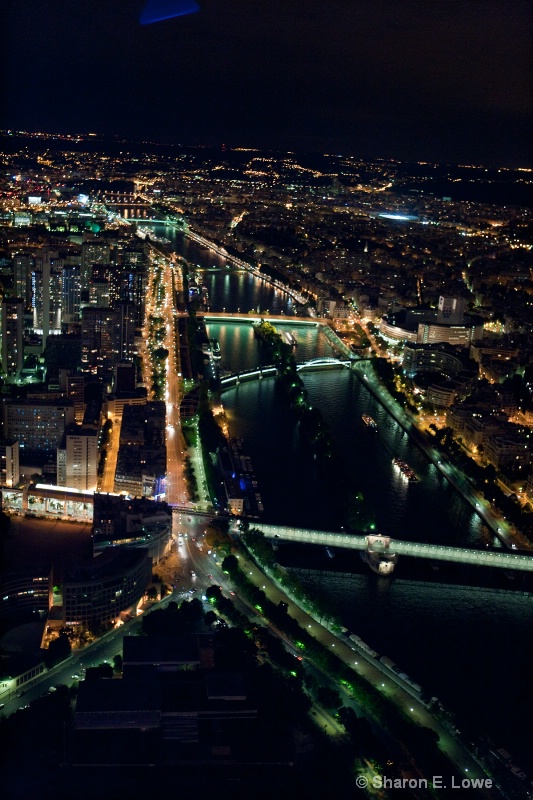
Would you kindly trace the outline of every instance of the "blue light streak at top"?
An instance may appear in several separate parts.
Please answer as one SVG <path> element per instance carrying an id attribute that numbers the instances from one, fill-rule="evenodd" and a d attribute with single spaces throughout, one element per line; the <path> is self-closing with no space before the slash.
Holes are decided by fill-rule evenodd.
<path id="1" fill-rule="evenodd" d="M 194 13 L 199 10 L 200 6 L 193 0 L 147 0 L 146 4 L 140 18 L 140 23 L 146 25 L 165 20 Z"/>

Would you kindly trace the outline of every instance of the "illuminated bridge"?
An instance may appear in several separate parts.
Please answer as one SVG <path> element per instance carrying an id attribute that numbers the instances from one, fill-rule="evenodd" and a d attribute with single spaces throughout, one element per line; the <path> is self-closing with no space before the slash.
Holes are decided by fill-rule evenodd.
<path id="1" fill-rule="evenodd" d="M 235 373 L 224 377 L 220 380 L 221 389 L 225 389 L 239 384 L 243 381 L 255 380 L 256 379 L 261 380 L 262 378 L 277 375 L 278 369 L 274 366 L 268 366 L 239 373 Z"/>
<path id="2" fill-rule="evenodd" d="M 327 368 L 335 368 L 340 366 L 345 367 L 350 367 L 352 361 L 342 360 L 332 357 L 323 357 L 319 358 L 314 358 L 302 363 L 297 363 L 297 371 L 318 369 Z"/>
<path id="3" fill-rule="evenodd" d="M 367 553 L 367 560 L 375 571 L 384 574 L 391 574 L 400 555 L 430 559 L 434 561 L 447 561 L 478 566 L 503 568 L 509 570 L 533 571 L 533 556 L 511 552 L 482 550 L 404 541 L 377 534 L 360 535 L 272 525 L 261 523 L 252 523 L 253 527 L 261 530 L 266 538 L 332 547 L 360 550 Z M 173 512 L 204 521 L 214 518 L 215 512 L 193 510 L 188 506 L 173 506 Z M 235 532 L 240 518 L 232 518 Z M 228 518 L 227 514 L 222 514 L 221 518 Z"/>
<path id="4" fill-rule="evenodd" d="M 258 323 L 265 320 L 273 324 L 280 323 L 294 327 L 302 326 L 327 327 L 327 320 L 314 317 L 294 317 L 282 314 L 271 314 L 267 312 L 263 313 L 259 312 L 255 313 L 245 312 L 216 312 L 206 311 L 201 313 L 200 316 L 204 317 L 207 323 L 212 322 L 217 322 L 221 323 L 226 322 L 250 324 Z M 189 316 L 184 312 L 179 312 L 177 316 Z"/>
<path id="5" fill-rule="evenodd" d="M 277 375 L 278 369 L 272 365 L 225 376 L 220 380 L 221 389 L 225 389 L 237 385 L 243 382 Z M 329 369 L 343 367 L 350 367 L 350 361 L 342 361 L 336 358 L 322 358 L 312 359 L 304 363 L 297 364 L 297 371 L 308 370 Z"/>
<path id="6" fill-rule="evenodd" d="M 384 574 L 390 574 L 393 570 L 398 556 L 403 555 L 440 561 L 448 561 L 487 567 L 496 567 L 513 570 L 533 571 L 533 556 L 509 552 L 477 550 L 466 548 L 402 541 L 381 535 L 358 535 L 260 524 L 259 528 L 267 538 L 366 551 L 367 560 L 375 571 Z"/>

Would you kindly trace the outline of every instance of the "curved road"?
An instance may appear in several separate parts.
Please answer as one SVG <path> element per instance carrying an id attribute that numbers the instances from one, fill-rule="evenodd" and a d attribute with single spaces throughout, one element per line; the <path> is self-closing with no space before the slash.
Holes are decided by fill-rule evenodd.
<path id="1" fill-rule="evenodd" d="M 288 613 L 294 618 L 327 648 L 331 648 L 343 662 L 375 687 L 418 724 L 433 730 L 439 735 L 439 747 L 464 778 L 487 778 L 480 766 L 445 725 L 434 717 L 422 702 L 397 683 L 379 662 L 342 640 L 294 602 L 267 577 L 250 559 L 239 555 L 241 566 L 252 581 L 263 590 L 269 599 L 277 605 L 281 601 L 288 603 Z M 202 541 L 205 523 L 196 522 L 194 518 L 183 515 L 180 523 L 182 546 L 187 552 L 197 589 L 203 588 L 213 582 L 219 583 L 226 593 L 231 592 L 231 586 L 226 575 L 221 572 L 216 554 L 208 551 Z M 487 798 L 501 797 L 497 789 L 478 790 Z M 261 616 L 261 623 L 266 624 L 265 618 Z M 247 606 L 243 612 L 249 614 Z"/>

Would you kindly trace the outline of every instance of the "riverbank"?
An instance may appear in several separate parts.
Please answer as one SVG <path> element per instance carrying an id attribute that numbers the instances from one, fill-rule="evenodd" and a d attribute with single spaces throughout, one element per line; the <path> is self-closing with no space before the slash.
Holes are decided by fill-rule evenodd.
<path id="1" fill-rule="evenodd" d="M 443 724 L 434 717 L 423 702 L 396 682 L 384 665 L 367 655 L 361 648 L 346 644 L 335 632 L 329 629 L 311 610 L 302 608 L 284 587 L 279 586 L 277 581 L 266 567 L 256 565 L 251 554 L 252 561 L 247 561 L 242 564 L 243 569 L 257 587 L 262 586 L 263 590 L 270 601 L 276 604 L 284 601 L 287 605 L 287 612 L 298 624 L 303 631 L 308 631 L 310 636 L 331 653 L 333 647 L 337 659 L 358 679 L 368 683 L 369 692 L 368 701 L 380 720 L 378 709 L 383 701 L 395 708 L 409 721 L 408 725 L 422 726 L 432 731 L 436 735 L 439 749 L 461 774 L 467 773 L 472 776 L 483 777 L 485 773 L 478 763 L 457 739 L 453 732 L 452 723 Z M 364 705 L 364 688 L 363 694 L 356 699 Z M 350 679 L 347 674 L 343 679 L 349 683 Z M 377 706 L 373 704 L 376 697 Z"/>
<path id="2" fill-rule="evenodd" d="M 474 491 L 466 476 L 442 454 L 428 443 L 423 433 L 419 430 L 413 417 L 406 411 L 398 405 L 379 381 L 369 360 L 354 363 L 353 370 L 363 384 L 373 395 L 416 444 L 429 460 L 490 528 L 500 542 L 510 549 L 514 549 L 518 546 L 515 540 L 507 522 L 486 505 L 485 499 Z"/>
<path id="3" fill-rule="evenodd" d="M 411 563 L 403 558 L 393 579 L 381 579 L 360 562 L 352 579 L 344 579 L 331 573 L 313 579 L 313 593 L 333 598 L 342 609 L 345 623 L 378 651 L 391 657 L 423 686 L 434 687 L 438 697 L 468 720 L 480 723 L 496 743 L 525 763 L 529 757 L 519 734 L 528 723 L 525 711 L 531 692 L 528 675 L 527 632 L 531 622 L 531 602 L 520 593 L 495 593 L 489 598 L 486 592 L 431 585 L 434 575 L 442 585 L 444 566 L 434 571 L 430 561 L 423 562 L 429 579 L 403 585 L 404 567 L 411 580 Z M 361 486 L 370 506 L 376 509 L 378 529 L 400 540 L 480 547 L 492 542 L 492 535 L 474 509 L 450 483 L 356 375 L 346 370 L 302 373 L 310 401 L 322 411 L 343 461 L 346 485 Z M 344 523 L 340 509 L 342 486 L 324 484 L 301 445 L 287 401 L 274 380 L 267 379 L 234 387 L 224 393 L 224 406 L 232 434 L 243 439 L 253 463 L 269 523 L 340 531 Z M 251 325 L 225 323 L 232 310 L 270 309 L 269 319 L 275 324 L 279 320 L 298 337 L 298 360 L 332 356 L 330 345 L 314 324 L 299 324 L 302 317 L 291 317 L 287 297 L 248 273 L 227 269 L 224 262 L 180 236 L 173 246 L 193 263 L 202 265 L 202 280 L 208 288 L 213 309 L 227 310 L 210 323 L 210 335 L 220 339 L 223 369 L 233 373 L 256 367 L 259 359 Z M 392 464 L 393 456 L 406 460 L 420 479 L 409 484 Z M 378 434 L 369 431 L 361 415 L 370 414 L 378 425 Z M 513 665 L 513 682 L 501 681 L 511 657 Z M 499 579 L 513 588 L 521 581 L 504 577 L 503 571 Z M 172 230 L 157 227 L 163 236 L 173 238 Z"/>

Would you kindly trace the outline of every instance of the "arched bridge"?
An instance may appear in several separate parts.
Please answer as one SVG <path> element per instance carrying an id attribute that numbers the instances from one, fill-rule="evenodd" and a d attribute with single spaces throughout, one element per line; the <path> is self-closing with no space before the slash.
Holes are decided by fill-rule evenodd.
<path id="1" fill-rule="evenodd" d="M 320 357 L 318 358 L 314 358 L 302 363 L 297 363 L 297 371 L 310 370 L 316 369 L 338 367 L 338 366 L 347 367 L 351 366 L 351 360 L 343 360 L 332 357 Z"/>
<path id="2" fill-rule="evenodd" d="M 250 370 L 223 376 L 220 381 L 221 389 L 225 389 L 239 384 L 242 382 L 256 379 L 261 380 L 262 378 L 277 375 L 277 367 L 273 365 L 264 367 L 260 367 Z M 347 368 L 351 367 L 352 362 L 329 357 L 317 358 L 297 364 L 297 371 L 339 368 Z"/>

